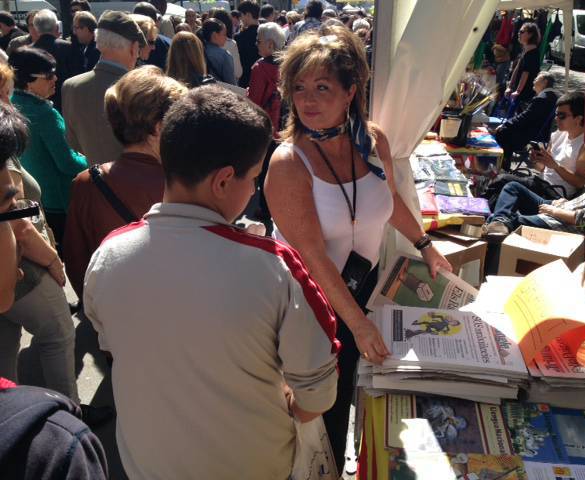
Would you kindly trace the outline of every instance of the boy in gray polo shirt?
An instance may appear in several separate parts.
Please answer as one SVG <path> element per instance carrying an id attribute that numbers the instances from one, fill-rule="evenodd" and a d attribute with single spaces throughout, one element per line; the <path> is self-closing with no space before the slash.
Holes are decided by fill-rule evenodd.
<path id="1" fill-rule="evenodd" d="M 131 479 L 177 478 L 242 479 L 287 479 L 292 469 L 295 441 L 294 416 L 301 421 L 309 421 L 330 408 L 336 397 L 336 354 L 340 346 L 335 337 L 335 316 L 321 289 L 310 277 L 300 257 L 293 249 L 272 239 L 251 235 L 230 225 L 251 198 L 271 134 L 271 125 L 266 113 L 249 101 L 217 86 L 195 88 L 172 106 L 162 125 L 161 156 L 167 182 L 163 203 L 154 205 L 141 221 L 114 231 L 94 254 L 85 278 L 84 309 L 99 334 L 100 346 L 113 354 L 113 383 L 117 412 L 117 440 L 123 464 Z"/>

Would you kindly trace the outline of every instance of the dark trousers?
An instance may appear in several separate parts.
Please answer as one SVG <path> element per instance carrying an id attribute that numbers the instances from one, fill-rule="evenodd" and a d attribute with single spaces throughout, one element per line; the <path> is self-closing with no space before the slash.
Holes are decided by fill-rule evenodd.
<path id="1" fill-rule="evenodd" d="M 500 193 L 494 211 L 488 222 L 497 221 L 505 223 L 511 231 L 522 225 L 533 226 L 541 228 L 547 228 L 547 224 L 538 215 L 539 206 L 543 204 L 550 204 L 552 200 L 547 200 L 533 192 L 527 187 L 518 182 L 513 181 L 506 184 Z"/>
<path id="2" fill-rule="evenodd" d="M 57 245 L 56 246 L 60 257 L 63 258 L 62 249 L 63 248 L 62 244 L 65 228 L 67 215 L 63 212 L 51 212 L 45 211 L 45 217 L 47 222 L 52 231 Z"/>
<path id="3" fill-rule="evenodd" d="M 339 375 L 337 387 L 337 398 L 333 407 L 323 415 L 325 426 L 329 437 L 338 471 L 341 476 L 345 462 L 345 455 L 350 409 L 354 392 L 354 381 L 357 364 L 360 354 L 354 339 L 353 335 L 341 318 L 337 317 L 338 328 L 336 337 L 341 341 L 342 348 L 338 356 L 338 365 Z M 378 265 L 368 275 L 356 299 L 357 303 L 363 308 L 367 302 L 376 285 L 378 273 Z"/>
<path id="4" fill-rule="evenodd" d="M 351 332 L 342 320 L 338 319 L 338 327 L 337 338 L 342 342 L 342 349 L 339 354 L 338 359 L 338 363 L 339 375 L 337 389 L 337 398 L 333 407 L 323 415 L 325 425 L 331 444 L 338 471 L 341 476 L 345 462 L 345 453 L 350 409 L 354 391 L 354 379 L 357 363 L 360 355 Z"/>

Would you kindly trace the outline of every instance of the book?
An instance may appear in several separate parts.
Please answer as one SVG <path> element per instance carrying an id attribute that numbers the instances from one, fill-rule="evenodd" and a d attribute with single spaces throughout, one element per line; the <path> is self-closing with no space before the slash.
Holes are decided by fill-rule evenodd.
<path id="1" fill-rule="evenodd" d="M 585 480 L 585 466 L 579 465 L 570 465 L 559 463 L 552 463 L 552 464 L 536 462 L 532 462 L 524 461 L 524 467 L 528 480 Z"/>
<path id="2" fill-rule="evenodd" d="M 461 196 L 455 196 L 435 195 L 436 202 L 441 213 L 458 213 L 466 215 L 481 215 L 485 217 L 489 216 L 491 212 L 490 211 L 487 199 Z"/>
<path id="3" fill-rule="evenodd" d="M 544 404 L 513 402 L 504 402 L 502 409 L 512 440 L 515 453 L 519 455 L 525 460 L 548 463 L 585 464 L 585 410 L 557 408 Z"/>
<path id="4" fill-rule="evenodd" d="M 520 457 L 512 455 L 502 455 L 498 456 L 477 454 L 466 454 L 462 453 L 456 454 L 439 453 L 429 454 L 413 454 L 402 449 L 393 449 L 389 451 L 388 470 L 388 477 L 392 480 L 528 480 L 524 468 L 524 463 Z"/>
<path id="5" fill-rule="evenodd" d="M 385 448 L 404 448 L 410 453 L 474 453 L 496 455 L 511 455 L 514 451 L 500 406 L 446 397 L 387 394 L 386 400 Z"/>

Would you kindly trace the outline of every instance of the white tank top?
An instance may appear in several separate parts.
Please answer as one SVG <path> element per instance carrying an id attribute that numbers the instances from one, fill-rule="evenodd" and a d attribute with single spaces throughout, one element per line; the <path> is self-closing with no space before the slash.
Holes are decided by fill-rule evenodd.
<path id="1" fill-rule="evenodd" d="M 345 198 L 338 184 L 329 183 L 315 176 L 309 160 L 300 148 L 289 143 L 282 143 L 277 149 L 293 149 L 302 161 L 312 177 L 314 201 L 325 243 L 327 254 L 341 273 L 352 248 L 352 227 L 351 218 Z M 354 244 L 353 249 L 362 256 L 370 260 L 373 266 L 377 265 L 385 225 L 393 213 L 393 199 L 386 180 L 383 180 L 371 172 L 356 180 L 357 202 L 356 223 L 354 227 Z M 343 184 L 349 198 L 353 198 L 353 185 L 351 181 Z M 286 242 L 275 223 L 273 237 Z"/>

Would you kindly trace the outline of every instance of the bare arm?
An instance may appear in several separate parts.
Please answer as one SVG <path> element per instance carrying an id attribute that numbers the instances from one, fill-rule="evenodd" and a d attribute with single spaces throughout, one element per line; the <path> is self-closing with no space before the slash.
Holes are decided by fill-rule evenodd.
<path id="1" fill-rule="evenodd" d="M 389 353 L 377 328 L 364 314 L 349 292 L 338 270 L 327 254 L 324 240 L 313 197 L 311 177 L 299 159 L 295 158 L 292 154 L 284 153 L 280 150 L 273 154 L 265 184 L 265 194 L 270 210 L 279 229 L 290 244 L 299 251 L 312 276 L 324 290 L 331 305 L 352 332 L 359 350 L 370 360 L 376 363 L 381 363 L 384 357 Z"/>
<path id="2" fill-rule="evenodd" d="M 521 94 L 523 91 L 526 85 L 529 76 L 529 72 L 524 71 L 522 73 L 517 87 L 515 93 Z"/>
<path id="3" fill-rule="evenodd" d="M 0 313 L 4 313 L 10 309 L 14 301 L 14 291 L 18 276 L 18 258 L 15 238 L 12 230 L 8 222 L 0 222 L 0 252 L 2 252 L 2 262 L 0 262 Z"/>
<path id="4" fill-rule="evenodd" d="M 557 162 L 548 151 L 544 152 L 535 152 L 535 158 L 542 164 L 558 173 L 560 177 L 573 186 L 577 188 L 582 188 L 585 184 L 585 149 L 582 148 L 577 159 L 575 172 L 572 172 Z"/>
<path id="5" fill-rule="evenodd" d="M 575 225 L 576 221 L 576 212 L 574 211 L 564 209 L 560 207 L 546 204 L 544 204 L 539 206 L 539 213 L 546 214 L 551 216 L 567 224 L 571 225 Z"/>

